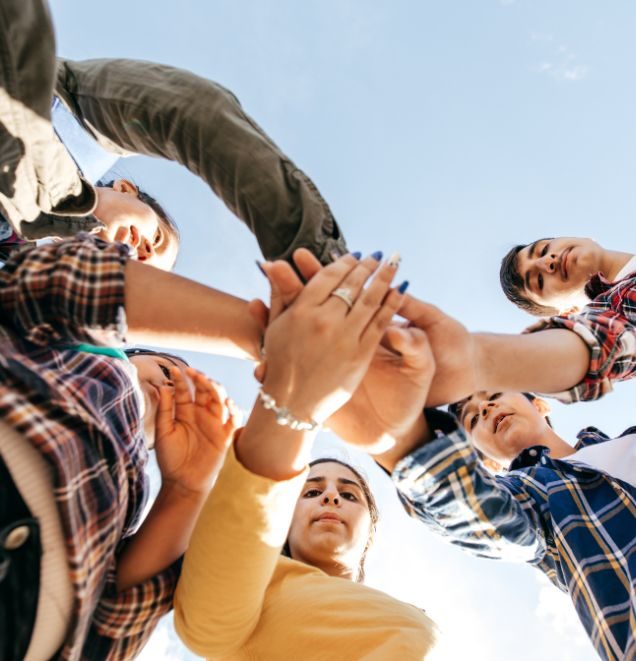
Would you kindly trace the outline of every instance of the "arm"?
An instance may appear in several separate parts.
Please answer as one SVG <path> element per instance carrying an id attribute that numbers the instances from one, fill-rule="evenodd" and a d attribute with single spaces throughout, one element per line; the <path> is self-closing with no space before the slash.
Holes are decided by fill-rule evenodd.
<path id="1" fill-rule="evenodd" d="M 235 652 L 245 643 L 258 623 L 266 592 L 288 531 L 296 501 L 300 493 L 315 432 L 294 430 L 277 424 L 273 413 L 257 403 L 204 508 L 185 557 L 183 573 L 175 598 L 175 623 L 179 633 L 191 649 L 200 654 L 218 656 Z M 322 422 L 346 401 L 363 375 L 386 326 L 403 298 L 396 292 L 387 293 L 396 268 L 385 264 L 367 289 L 362 286 L 373 270 L 348 255 L 329 266 L 305 288 L 293 305 L 270 324 L 265 339 L 268 367 L 263 389 L 297 418 Z M 350 313 L 342 301 L 329 295 L 336 287 L 349 285 L 357 299 Z"/>
<path id="2" fill-rule="evenodd" d="M 168 387 L 163 388 L 158 412 L 155 448 L 162 481 L 162 487 L 141 527 L 127 543 L 117 561 L 117 589 L 123 590 L 147 580 L 175 562 L 186 550 L 197 518 L 221 466 L 238 421 L 238 415 L 232 402 L 226 398 L 221 388 L 193 369 L 188 371 L 195 385 L 194 401 L 179 368 L 173 368 L 171 372 L 175 391 Z"/>
<path id="3" fill-rule="evenodd" d="M 12 256 L 0 273 L 0 311 L 4 324 L 37 345 L 77 343 L 122 344 L 128 320 L 129 340 L 161 346 L 203 351 L 246 358 L 258 356 L 261 333 L 260 328 L 248 311 L 248 304 L 240 299 L 189 280 L 128 259 L 128 248 L 119 244 L 107 244 L 91 237 L 86 237 L 35 247 Z"/>
<path id="4" fill-rule="evenodd" d="M 528 489 L 522 475 L 517 476 L 493 477 L 481 464 L 471 445 L 449 415 L 429 410 L 428 414 L 430 428 L 441 430 L 395 466 L 392 477 L 407 511 L 436 533 L 445 536 L 453 543 L 479 556 L 537 563 L 550 560 L 545 553 L 547 535 L 540 512 L 540 484 Z"/>

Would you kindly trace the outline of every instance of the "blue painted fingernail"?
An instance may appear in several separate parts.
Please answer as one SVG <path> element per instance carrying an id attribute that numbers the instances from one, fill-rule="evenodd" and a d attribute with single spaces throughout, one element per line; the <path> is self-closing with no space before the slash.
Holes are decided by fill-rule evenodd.
<path id="1" fill-rule="evenodd" d="M 383 253 L 382 251 L 377 251 L 373 253 L 372 252 L 371 257 L 377 261 L 379 261 L 382 259 Z"/>
<path id="2" fill-rule="evenodd" d="M 261 263 L 257 260 L 255 260 L 255 263 L 262 274 L 267 278 L 267 275 Z"/>
<path id="3" fill-rule="evenodd" d="M 401 283 L 397 289 L 400 294 L 404 294 L 407 289 L 409 285 L 409 281 L 405 281 Z"/>
<path id="4" fill-rule="evenodd" d="M 361 252 L 357 251 L 350 254 L 356 259 L 357 260 L 359 260 L 361 258 L 362 254 Z"/>

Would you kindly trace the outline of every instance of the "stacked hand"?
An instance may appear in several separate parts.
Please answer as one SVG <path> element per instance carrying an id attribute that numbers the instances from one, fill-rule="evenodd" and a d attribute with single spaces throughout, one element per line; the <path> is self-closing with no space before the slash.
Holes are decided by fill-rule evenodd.
<path id="1" fill-rule="evenodd" d="M 349 400 L 364 376 L 388 325 L 403 301 L 403 294 L 390 288 L 397 266 L 370 258 L 360 261 L 348 254 L 322 270 L 304 287 L 296 288 L 294 297 L 287 297 L 277 285 L 287 288 L 286 278 L 291 270 L 283 261 L 265 265 L 272 284 L 272 304 L 265 340 L 267 364 L 262 388 L 299 418 L 323 422 Z"/>
<path id="2" fill-rule="evenodd" d="M 208 493 L 224 460 L 225 453 L 232 440 L 234 432 L 240 423 L 240 413 L 232 401 L 228 399 L 222 387 L 192 368 L 186 370 L 194 386 L 194 400 L 183 374 L 176 366 L 170 370 L 174 388 L 163 386 L 157 416 L 157 426 L 155 446 L 158 463 L 164 485 L 169 483 L 187 492 Z"/>
<path id="3" fill-rule="evenodd" d="M 348 403 L 329 418 L 328 424 L 341 438 L 375 453 L 384 451 L 393 444 L 409 436 L 421 421 L 423 409 L 435 367 L 425 333 L 415 327 L 402 327 L 392 324 L 387 328 L 382 339 L 382 346 L 378 347 L 361 382 Z M 296 300 L 303 288 L 303 284 L 287 263 L 265 264 L 265 269 L 272 285 L 272 302 L 270 312 L 259 302 L 252 303 L 252 310 L 264 326 L 278 317 L 286 307 Z M 295 253 L 294 257 L 299 270 L 307 280 L 311 280 L 322 268 L 319 262 L 309 251 L 301 249 Z M 262 381 L 268 367 L 262 362 L 256 370 L 257 378 Z M 363 267 L 370 268 L 375 261 L 369 258 L 360 263 Z"/>

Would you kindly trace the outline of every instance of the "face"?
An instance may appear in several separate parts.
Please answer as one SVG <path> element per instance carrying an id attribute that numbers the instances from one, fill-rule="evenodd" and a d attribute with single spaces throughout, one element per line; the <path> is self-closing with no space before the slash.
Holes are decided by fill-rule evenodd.
<path id="1" fill-rule="evenodd" d="M 549 410 L 545 401 L 538 398 L 531 401 L 521 393 L 512 392 L 494 393 L 480 391 L 472 395 L 462 410 L 460 422 L 470 436 L 473 443 L 485 456 L 506 467 L 523 450 L 538 444 L 550 428 L 546 419 Z"/>
<path id="2" fill-rule="evenodd" d="M 186 364 L 177 359 L 173 360 L 165 357 L 153 355 L 140 355 L 129 358 L 136 369 L 140 387 L 144 401 L 144 430 L 148 447 L 154 447 L 156 420 L 160 394 L 160 388 L 164 386 L 172 386 L 170 368 L 175 366 L 179 368 L 189 386 L 192 394 L 194 390 L 194 386 L 190 378 L 185 372 Z"/>
<path id="3" fill-rule="evenodd" d="M 601 270 L 601 262 L 604 251 L 596 242 L 584 238 L 562 237 L 560 238 L 540 240 L 525 247 L 518 253 L 517 260 L 518 271 L 525 283 L 525 292 L 534 302 L 547 306 L 551 306 L 563 311 L 573 307 L 582 307 L 588 301 L 584 293 L 585 285 L 592 275 Z"/>
<path id="4" fill-rule="evenodd" d="M 96 235 L 107 241 L 125 243 L 131 247 L 139 260 L 165 270 L 170 270 L 175 261 L 178 248 L 176 237 L 166 227 L 166 223 L 150 206 L 139 199 L 137 186 L 126 180 L 118 180 L 113 183 L 113 188 L 97 187 L 98 201 L 94 214 L 106 227 Z"/>
<path id="5" fill-rule="evenodd" d="M 326 462 L 312 466 L 309 475 L 295 509 L 288 539 L 292 557 L 308 564 L 318 566 L 333 563 L 338 563 L 355 571 L 359 565 L 370 536 L 371 518 L 366 498 L 358 477 L 346 467 L 334 462 Z"/>

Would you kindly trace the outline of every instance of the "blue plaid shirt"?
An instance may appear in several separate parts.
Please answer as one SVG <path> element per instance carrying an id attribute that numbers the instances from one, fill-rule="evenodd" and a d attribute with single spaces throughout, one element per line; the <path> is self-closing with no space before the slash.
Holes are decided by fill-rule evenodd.
<path id="1" fill-rule="evenodd" d="M 470 443 L 450 415 L 429 411 L 429 423 L 438 436 L 403 459 L 396 467 L 392 476 L 405 507 L 430 529 L 478 556 L 527 562 L 540 568 L 558 588 L 569 593 L 579 616 L 598 653 L 604 659 L 634 659 L 636 655 L 636 488 L 595 469 L 578 466 L 563 460 L 551 459 L 547 447 L 537 446 L 524 450 L 514 461 L 506 475 L 494 476 L 484 468 Z M 608 437 L 594 427 L 579 432 L 576 449 L 608 441 Z M 636 433 L 636 427 L 623 433 Z"/>

